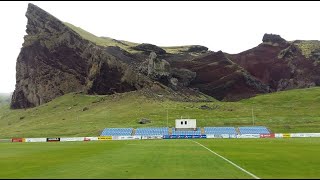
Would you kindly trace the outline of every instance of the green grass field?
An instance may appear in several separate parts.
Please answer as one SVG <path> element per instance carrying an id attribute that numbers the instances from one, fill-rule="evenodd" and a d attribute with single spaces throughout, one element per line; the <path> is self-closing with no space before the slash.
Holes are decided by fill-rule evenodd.
<path id="1" fill-rule="evenodd" d="M 247 174 L 191 140 L 144 140 L 122 141 L 68 142 L 34 143 L 0 143 L 0 178 L 192 178 L 196 179 L 203 178 L 240 178 L 245 179 L 254 177 Z M 200 139 L 194 140 L 200 143 L 226 158 L 251 173 L 261 178 L 320 178 L 320 138 L 289 138 L 287 139 Z"/>
<path id="2" fill-rule="evenodd" d="M 254 112 L 255 125 L 260 125 L 267 126 L 273 132 L 279 133 L 302 132 L 320 132 L 320 88 L 311 88 L 286 91 L 263 95 L 237 102 L 182 102 L 172 101 L 165 99 L 159 100 L 147 98 L 138 92 L 130 92 L 122 94 L 116 94 L 108 96 L 92 96 L 80 94 L 68 94 L 57 98 L 52 101 L 35 108 L 14 110 L 9 109 L 8 105 L 4 106 L 0 106 L 0 138 L 25 137 L 60 137 L 64 136 L 68 137 L 81 136 L 98 136 L 105 127 L 163 127 L 165 126 L 174 127 L 174 120 L 180 118 L 193 118 L 197 119 L 197 126 L 201 127 L 208 126 L 250 126 L 253 124 L 252 115 L 252 107 Z M 152 121 L 148 124 L 139 124 L 138 121 L 142 118 L 147 118 Z M 212 109 L 200 109 L 201 105 L 206 105 Z M 169 121 L 167 125 L 167 109 Z M 86 106 L 88 110 L 82 111 Z"/>

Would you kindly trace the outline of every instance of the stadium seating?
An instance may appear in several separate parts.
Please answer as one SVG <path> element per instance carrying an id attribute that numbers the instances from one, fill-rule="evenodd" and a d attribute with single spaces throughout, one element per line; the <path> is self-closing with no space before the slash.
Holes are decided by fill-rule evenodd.
<path id="1" fill-rule="evenodd" d="M 239 130 L 241 134 L 270 134 L 269 130 L 266 127 L 262 126 L 254 126 L 250 127 L 239 127 Z"/>
<path id="2" fill-rule="evenodd" d="M 196 131 L 192 130 L 177 130 L 176 132 L 175 128 L 172 128 L 172 135 L 201 135 L 201 131 L 200 128 L 197 128 Z"/>
<path id="3" fill-rule="evenodd" d="M 100 136 L 131 136 L 133 128 L 105 128 L 102 132 Z"/>
<path id="4" fill-rule="evenodd" d="M 222 134 L 237 134 L 236 129 L 233 127 L 204 127 L 204 130 L 205 134 L 221 135 Z"/>
<path id="5" fill-rule="evenodd" d="M 135 135 L 169 135 L 169 128 L 167 127 L 160 127 L 158 128 L 137 128 L 136 131 Z"/>
<path id="6" fill-rule="evenodd" d="M 204 134 L 209 135 L 213 135 L 230 134 L 234 135 L 239 134 L 270 134 L 270 132 L 266 127 L 262 126 L 249 126 L 245 127 L 239 127 L 239 133 L 237 132 L 235 127 L 204 127 Z M 136 135 L 143 135 L 147 136 L 152 135 L 169 135 L 169 127 L 150 127 L 148 128 L 137 128 L 135 134 Z M 133 131 L 133 128 L 105 128 L 102 132 L 100 136 L 131 136 Z M 174 128 L 172 128 L 172 135 L 201 135 L 201 130 L 202 129 L 198 128 L 195 130 L 177 130 Z"/>

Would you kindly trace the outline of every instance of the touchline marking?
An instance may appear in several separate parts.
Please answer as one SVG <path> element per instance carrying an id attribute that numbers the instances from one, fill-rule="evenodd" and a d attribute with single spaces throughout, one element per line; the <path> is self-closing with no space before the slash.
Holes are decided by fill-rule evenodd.
<path id="1" fill-rule="evenodd" d="M 192 140 L 190 141 L 192 141 L 203 147 L 212 153 L 223 159 L 236 167 L 242 171 L 248 174 L 254 178 L 256 179 L 260 179 L 260 178 L 244 169 L 234 163 L 226 158 L 213 151 L 200 143 L 196 141 Z"/>

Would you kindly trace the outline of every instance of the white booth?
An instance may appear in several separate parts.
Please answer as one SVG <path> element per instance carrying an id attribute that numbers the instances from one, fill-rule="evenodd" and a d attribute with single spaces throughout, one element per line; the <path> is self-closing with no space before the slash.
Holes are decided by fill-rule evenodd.
<path id="1" fill-rule="evenodd" d="M 196 129 L 196 119 L 176 119 L 175 122 L 175 128 L 181 129 L 182 128 L 192 129 Z"/>

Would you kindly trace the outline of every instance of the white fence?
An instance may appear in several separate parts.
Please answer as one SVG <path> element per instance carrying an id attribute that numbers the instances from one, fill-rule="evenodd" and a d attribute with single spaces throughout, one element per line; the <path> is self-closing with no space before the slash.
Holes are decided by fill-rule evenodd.
<path id="1" fill-rule="evenodd" d="M 287 138 L 291 137 L 292 138 L 307 137 L 320 137 L 320 133 L 276 133 L 275 136 L 277 138 Z"/>
<path id="2" fill-rule="evenodd" d="M 259 138 L 297 138 L 316 137 L 320 137 L 320 133 L 273 133 L 271 134 L 244 134 L 238 135 L 226 134 L 216 135 L 210 134 L 206 135 L 206 138 Z M 59 141 L 63 142 L 78 141 L 87 141 L 108 140 L 136 140 L 157 139 L 163 139 L 162 135 L 142 136 L 135 135 L 137 136 L 110 136 L 88 137 L 72 137 L 52 138 L 54 139 L 58 139 L 55 141 L 59 142 Z M 12 142 L 45 142 L 50 141 L 47 139 L 53 139 L 51 138 L 19 138 L 24 140 L 19 141 L 13 141 L 12 139 Z M 17 138 L 12 138 L 15 139 Z"/>
<path id="3" fill-rule="evenodd" d="M 141 136 L 141 139 L 161 139 L 164 137 L 161 135 L 152 135 L 148 136 Z"/>
<path id="4" fill-rule="evenodd" d="M 206 138 L 237 138 L 237 135 L 233 134 L 221 134 L 217 135 L 213 134 L 208 134 L 207 133 Z"/>
<path id="5" fill-rule="evenodd" d="M 25 138 L 25 142 L 47 142 L 47 138 Z"/>
<path id="6" fill-rule="evenodd" d="M 141 138 L 141 136 L 112 136 L 112 140 L 140 140 Z"/>

